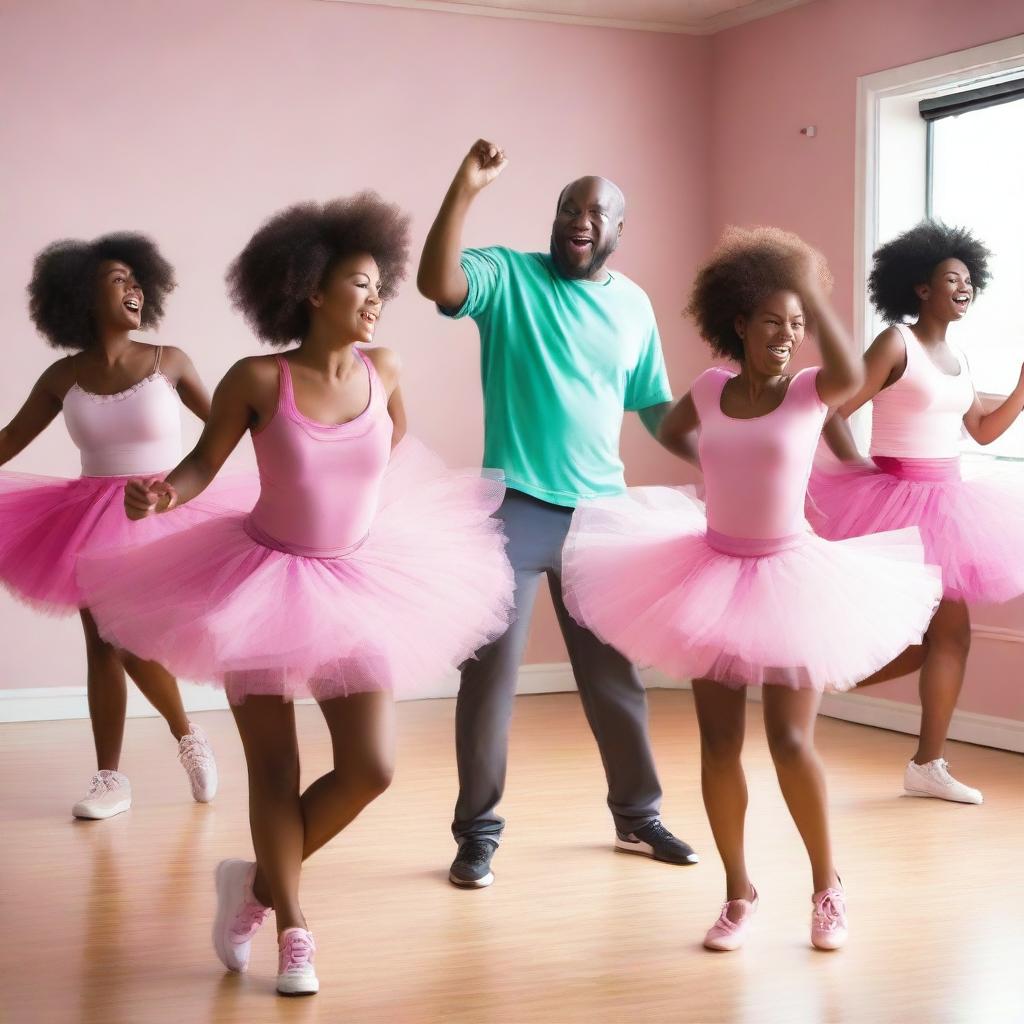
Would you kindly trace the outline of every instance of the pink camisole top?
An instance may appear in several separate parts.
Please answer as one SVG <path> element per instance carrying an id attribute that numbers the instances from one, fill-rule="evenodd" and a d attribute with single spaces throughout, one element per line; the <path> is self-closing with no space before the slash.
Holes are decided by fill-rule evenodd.
<path id="1" fill-rule="evenodd" d="M 960 366 L 959 375 L 946 374 L 936 366 L 908 326 L 898 323 L 897 328 L 904 340 L 906 351 L 906 367 L 901 378 L 873 398 L 870 455 L 906 459 L 945 459 L 958 457 L 964 416 L 973 403 L 975 393 L 966 362 L 961 352 L 951 346 Z"/>
<path id="2" fill-rule="evenodd" d="M 260 496 L 245 525 L 250 535 L 261 544 L 301 556 L 323 558 L 343 556 L 358 547 L 366 537 L 377 509 L 382 479 L 390 458 L 393 427 L 384 388 L 371 362 L 360 350 L 356 351 L 369 376 L 369 402 L 362 413 L 350 421 L 335 425 L 320 424 L 304 416 L 296 406 L 290 367 L 286 359 L 278 356 L 280 379 L 277 412 L 267 425 L 252 437 L 260 479 Z"/>
<path id="3" fill-rule="evenodd" d="M 180 461 L 182 440 L 181 433 L 180 401 L 174 385 L 159 369 L 161 348 L 157 348 L 154 368 L 150 375 L 128 389 L 109 395 L 89 393 L 74 383 L 63 399 L 63 412 L 68 431 L 80 453 L 83 476 L 105 477 L 147 475 L 165 472 Z"/>
<path id="4" fill-rule="evenodd" d="M 753 419 L 734 419 L 721 411 L 724 386 L 735 374 L 719 366 L 705 371 L 692 385 L 691 393 L 700 421 L 699 451 L 704 478 L 709 542 L 733 553 L 744 554 L 741 543 L 734 552 L 732 541 L 746 539 L 753 541 L 778 541 L 782 546 L 805 535 L 804 501 L 814 455 L 828 409 L 816 393 L 817 367 L 801 370 L 792 377 L 784 399 L 773 411 Z"/>

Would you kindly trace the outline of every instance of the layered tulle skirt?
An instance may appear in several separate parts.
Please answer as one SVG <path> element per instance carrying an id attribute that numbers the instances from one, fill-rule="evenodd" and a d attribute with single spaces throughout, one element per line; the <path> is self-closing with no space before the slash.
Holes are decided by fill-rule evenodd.
<path id="1" fill-rule="evenodd" d="M 133 522 L 126 517 L 123 502 L 126 477 L 84 477 L 67 479 L 6 472 L 0 474 L 0 583 L 18 599 L 48 614 L 68 615 L 87 604 L 76 580 L 77 560 L 83 554 L 124 548 L 170 535 L 230 511 L 252 506 L 257 492 L 255 476 L 224 479 L 195 502 L 164 515 Z"/>
<path id="2" fill-rule="evenodd" d="M 908 646 L 920 642 L 941 595 L 940 570 L 925 563 L 924 551 L 916 530 L 911 529 L 832 543 L 806 532 L 773 541 L 752 541 L 722 536 L 708 530 L 702 504 L 682 489 L 638 488 L 619 497 L 588 502 L 577 508 L 563 554 L 563 585 L 566 604 L 574 618 L 639 665 L 652 666 L 675 678 L 710 678 L 732 686 L 774 684 L 797 688 L 846 690 L 888 663 Z"/>
<path id="3" fill-rule="evenodd" d="M 979 603 L 1004 602 L 1024 593 L 1024 475 L 990 469 L 971 469 L 972 475 L 963 478 L 959 459 L 908 460 L 878 457 L 873 466 L 843 464 L 822 452 L 816 460 L 808 492 L 807 515 L 815 530 L 825 538 L 842 539 L 910 527 L 919 528 L 928 561 L 941 566 L 945 597 Z"/>
<path id="4" fill-rule="evenodd" d="M 474 471 L 453 472 L 417 441 L 407 437 L 396 447 L 383 482 L 379 508 L 366 539 L 355 550 L 338 558 L 303 557 L 260 542 L 243 514 L 222 516 L 170 537 L 112 555 L 82 558 L 78 575 L 102 634 L 120 647 L 161 663 L 181 678 L 223 686 L 234 704 L 253 694 L 324 699 L 383 689 L 414 696 L 507 629 L 512 617 L 514 583 L 499 522 L 491 516 L 504 498 L 503 480 Z"/>

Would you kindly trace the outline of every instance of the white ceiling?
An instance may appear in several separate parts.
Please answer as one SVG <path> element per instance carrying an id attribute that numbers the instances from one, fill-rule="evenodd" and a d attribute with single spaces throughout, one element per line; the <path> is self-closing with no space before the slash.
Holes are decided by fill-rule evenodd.
<path id="1" fill-rule="evenodd" d="M 327 0 L 331 2 L 357 3 L 493 17 L 522 19 L 674 33 L 709 34 L 734 25 L 764 17 L 785 9 L 809 3 L 814 0 Z"/>

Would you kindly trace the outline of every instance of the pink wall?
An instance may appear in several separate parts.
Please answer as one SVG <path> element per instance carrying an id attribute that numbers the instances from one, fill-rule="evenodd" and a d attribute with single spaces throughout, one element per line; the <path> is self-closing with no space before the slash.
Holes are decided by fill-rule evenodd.
<path id="1" fill-rule="evenodd" d="M 830 259 L 836 279 L 836 300 L 845 321 L 852 322 L 853 294 L 856 79 L 860 76 L 1024 33 L 1024 5 L 1017 0 L 995 0 L 967 5 L 957 0 L 818 0 L 814 2 L 712 37 L 710 154 L 712 166 L 711 217 L 714 234 L 730 223 L 774 223 L 797 232 L 820 247 Z M 1017 644 L 976 637 L 961 707 L 966 710 L 1024 720 L 1024 690 L 1021 686 L 1021 647 Z M 977 611 L 975 622 L 1024 631 L 1024 601 L 1004 609 Z M 876 687 L 871 695 L 915 701 L 915 689 L 912 680 Z M 815 124 L 819 134 L 812 141 L 798 134 L 800 126 Z"/>
<path id="2" fill-rule="evenodd" d="M 7 353 L 0 381 L 0 420 L 6 421 L 53 355 L 28 324 L 23 293 L 34 252 L 56 237 L 135 227 L 152 233 L 178 268 L 180 283 L 160 337 L 189 350 L 209 384 L 255 344 L 224 298 L 222 271 L 264 215 L 293 200 L 330 197 L 371 185 L 413 211 L 416 254 L 451 175 L 474 138 L 487 136 L 507 146 L 512 162 L 502 179 L 481 199 L 466 241 L 545 249 L 557 191 L 569 178 L 599 172 L 620 182 L 629 200 L 628 227 L 616 264 L 647 288 L 658 312 L 674 378 L 686 380 L 689 337 L 679 316 L 685 286 L 707 241 L 709 40 L 294 0 L 227 2 L 138 0 L 110 6 L 82 0 L 14 0 L 0 16 L 0 80 L 5 106 L 0 132 L 4 244 L 0 249 L 0 331 Z M 401 351 L 412 428 L 455 463 L 475 463 L 481 450 L 478 350 L 474 325 L 445 323 L 408 283 L 381 323 L 378 340 Z M 76 685 L 85 681 L 78 624 L 42 619 L 0 594 L 1 685 Z M 624 451 L 633 483 L 671 479 L 681 471 L 633 422 L 624 431 Z M 32 472 L 75 474 L 76 455 L 59 421 L 9 468 Z M 527 659 L 558 662 L 566 657 L 546 601 L 540 607 Z"/>

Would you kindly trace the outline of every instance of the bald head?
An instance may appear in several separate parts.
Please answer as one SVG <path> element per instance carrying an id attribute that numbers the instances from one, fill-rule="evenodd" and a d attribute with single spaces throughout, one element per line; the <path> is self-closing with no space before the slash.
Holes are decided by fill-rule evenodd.
<path id="1" fill-rule="evenodd" d="M 625 207 L 625 197 L 621 189 L 609 179 L 600 176 L 588 175 L 572 181 L 563 188 L 559 196 L 558 203 L 559 210 L 565 199 L 570 196 L 589 197 L 598 197 L 614 219 L 623 219 Z"/>
<path id="2" fill-rule="evenodd" d="M 556 269 L 564 278 L 602 280 L 608 276 L 603 267 L 617 246 L 623 225 L 625 200 L 622 190 L 610 180 L 599 176 L 585 176 L 571 182 L 560 192 L 551 238 L 551 255 Z"/>

